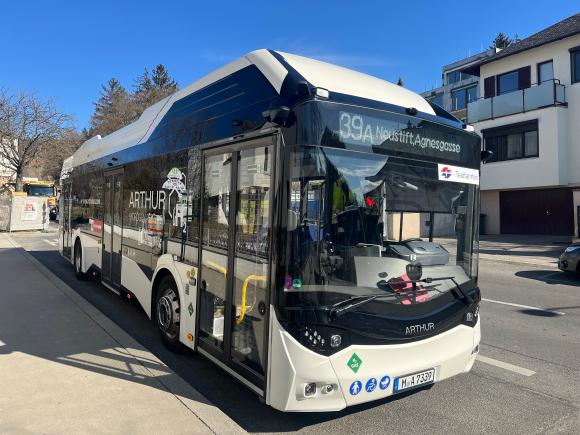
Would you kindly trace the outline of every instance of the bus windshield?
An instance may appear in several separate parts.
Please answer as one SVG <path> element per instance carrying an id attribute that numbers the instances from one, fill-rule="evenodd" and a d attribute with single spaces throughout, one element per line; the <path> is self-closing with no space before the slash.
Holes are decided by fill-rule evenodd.
<path id="1" fill-rule="evenodd" d="M 357 309 L 364 310 L 375 304 L 415 305 L 428 302 L 450 291 L 462 295 L 460 286 L 476 278 L 477 208 L 477 184 L 457 182 L 439 176 L 441 165 L 435 163 L 390 156 L 383 154 L 304 145 L 291 152 L 290 173 L 290 199 L 286 240 L 284 290 L 286 305 L 330 306 L 361 296 L 382 295 Z"/>

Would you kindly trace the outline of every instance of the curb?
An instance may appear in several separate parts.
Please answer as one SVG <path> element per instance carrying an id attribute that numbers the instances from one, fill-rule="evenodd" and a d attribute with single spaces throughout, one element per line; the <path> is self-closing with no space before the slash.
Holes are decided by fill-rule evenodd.
<path id="1" fill-rule="evenodd" d="M 14 240 L 11 236 L 3 232 L 5 239 L 15 248 L 21 249 L 28 260 L 61 292 L 88 317 L 104 331 L 141 365 L 144 370 L 150 373 L 151 378 L 160 384 L 162 388 L 170 393 L 212 432 L 218 434 L 238 434 L 247 433 L 236 423 L 208 399 L 180 377 L 164 363 L 118 326 L 111 320 L 66 284 L 31 254 Z M 159 378 L 140 362 L 143 357 L 165 367 L 163 368 L 170 375 L 163 379 Z"/>

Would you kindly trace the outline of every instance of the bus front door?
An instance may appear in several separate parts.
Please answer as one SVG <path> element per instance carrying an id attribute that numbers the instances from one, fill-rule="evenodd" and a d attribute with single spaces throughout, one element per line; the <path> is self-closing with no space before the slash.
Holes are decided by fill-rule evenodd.
<path id="1" fill-rule="evenodd" d="M 105 175 L 104 210 L 103 240 L 102 259 L 102 278 L 103 282 L 115 288 L 119 288 L 121 284 L 121 257 L 122 253 L 121 249 L 122 231 L 122 172 L 109 173 Z"/>
<path id="2" fill-rule="evenodd" d="M 273 136 L 220 151 L 207 152 L 204 156 L 204 182 L 202 212 L 202 228 L 201 271 L 199 291 L 199 326 L 198 343 L 199 347 L 262 390 L 264 386 L 264 380 L 269 322 L 269 287 L 271 232 L 271 202 L 273 155 Z"/>

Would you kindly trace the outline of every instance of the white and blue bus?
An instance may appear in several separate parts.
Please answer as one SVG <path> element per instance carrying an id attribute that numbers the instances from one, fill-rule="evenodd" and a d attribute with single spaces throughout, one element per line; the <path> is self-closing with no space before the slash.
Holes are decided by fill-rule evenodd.
<path id="1" fill-rule="evenodd" d="M 354 71 L 295 55 L 269 50 L 257 50 L 221 68 L 148 108 L 137 121 L 107 136 L 96 136 L 85 142 L 63 167 L 60 215 L 60 252 L 73 264 L 77 277 L 95 279 L 111 290 L 137 302 L 158 327 L 162 341 L 173 350 L 190 348 L 205 356 L 257 393 L 268 404 L 282 411 L 329 411 L 422 387 L 470 370 L 478 353 L 480 338 L 477 262 L 480 152 L 480 139 L 446 111 L 403 87 Z"/>

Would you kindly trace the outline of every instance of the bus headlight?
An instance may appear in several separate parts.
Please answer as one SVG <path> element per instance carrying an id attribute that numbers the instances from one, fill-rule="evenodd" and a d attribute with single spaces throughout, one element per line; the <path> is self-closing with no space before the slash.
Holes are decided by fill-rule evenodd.
<path id="1" fill-rule="evenodd" d="M 342 340 L 342 339 L 341 335 L 337 334 L 335 334 L 330 337 L 330 345 L 332 348 L 336 348 L 340 347 Z"/>
<path id="2" fill-rule="evenodd" d="M 343 348 L 348 346 L 348 336 L 345 331 L 325 325 L 312 325 L 304 326 L 292 325 L 294 327 L 290 326 L 288 330 L 301 344 L 309 349 L 321 354 L 329 355 L 334 353 Z"/>
<path id="3" fill-rule="evenodd" d="M 304 396 L 307 397 L 311 397 L 315 395 L 316 393 L 316 383 L 309 383 L 305 385 L 304 390 Z"/>
<path id="4" fill-rule="evenodd" d="M 479 314 L 479 304 L 477 303 L 470 307 L 469 311 L 467 311 L 464 315 L 463 319 L 463 323 L 469 326 L 475 326 L 478 320 Z"/>

